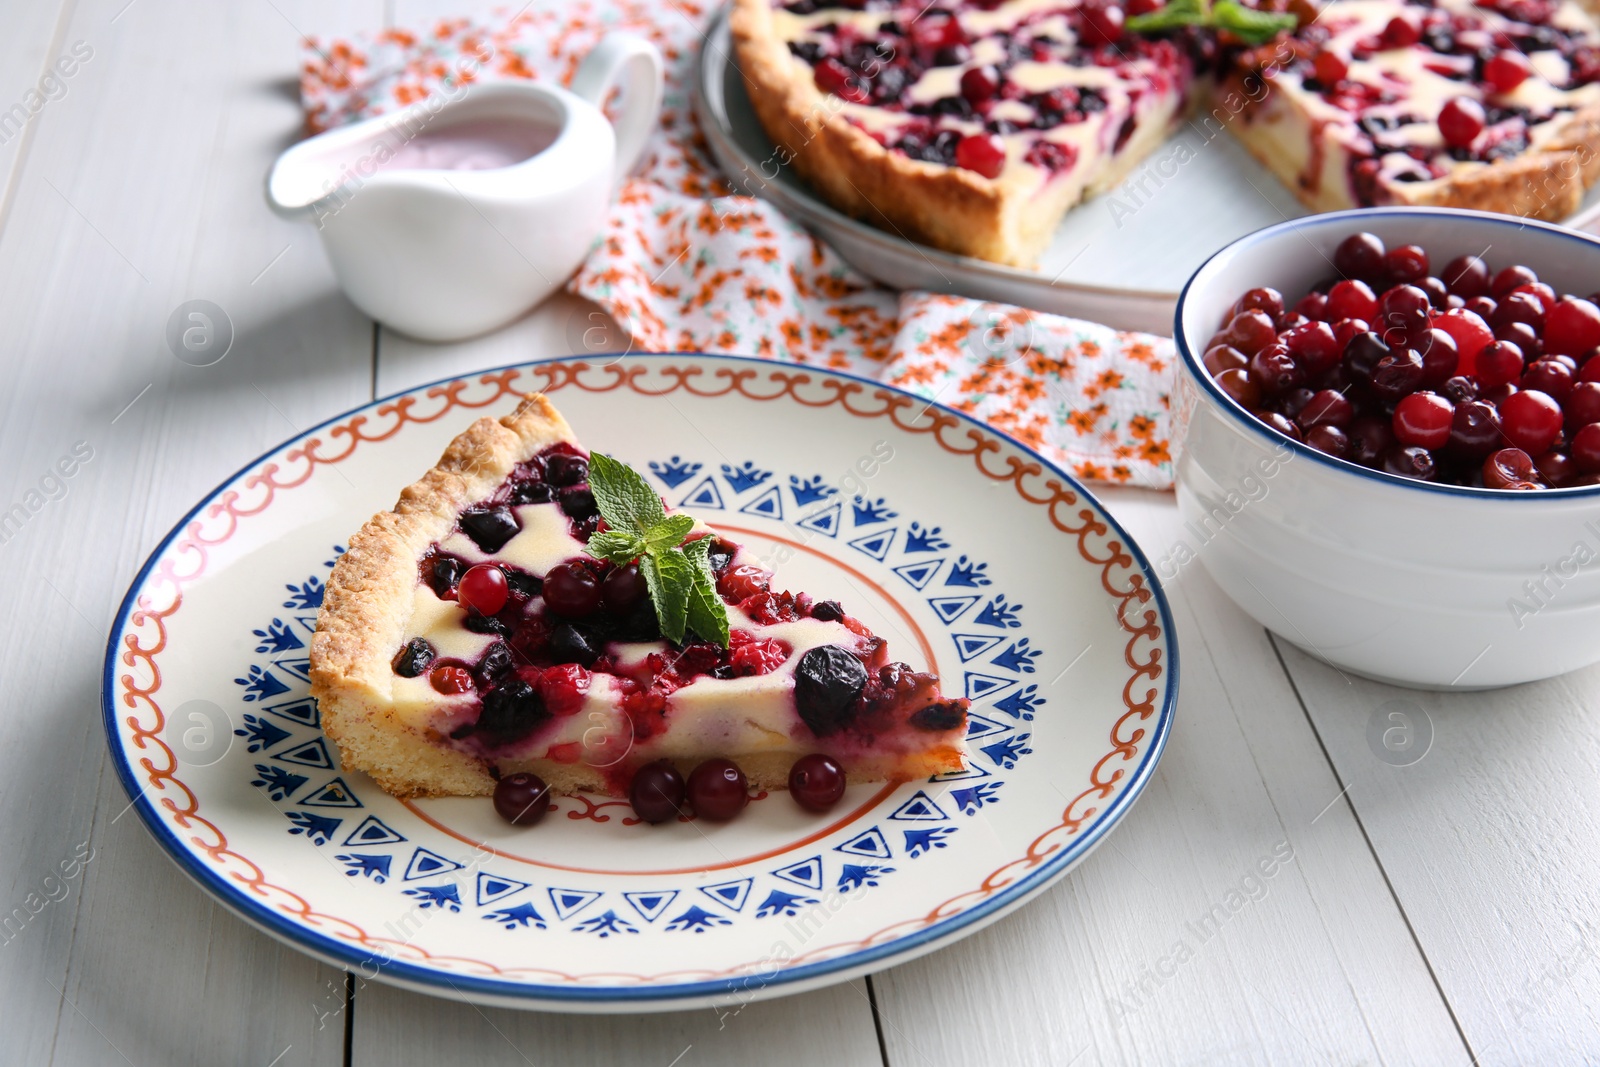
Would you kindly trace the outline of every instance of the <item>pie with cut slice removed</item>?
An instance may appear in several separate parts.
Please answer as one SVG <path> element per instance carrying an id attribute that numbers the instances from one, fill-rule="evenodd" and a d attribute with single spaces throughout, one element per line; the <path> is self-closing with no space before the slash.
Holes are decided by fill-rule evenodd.
<path id="1" fill-rule="evenodd" d="M 500 778 L 523 771 L 539 776 L 557 793 L 591 792 L 624 797 L 638 768 L 665 758 L 684 774 L 709 757 L 733 760 L 758 789 L 784 788 L 796 759 L 822 752 L 840 764 L 851 782 L 918 778 L 964 768 L 968 701 L 944 697 L 934 676 L 889 659 L 887 643 L 833 600 L 777 590 L 754 554 L 698 521 L 666 511 L 652 490 L 648 506 L 683 529 L 682 552 L 698 561 L 727 618 L 721 641 L 689 628 L 677 642 L 665 638 L 655 590 L 641 572 L 648 560 L 622 564 L 587 553 L 593 536 L 613 532 L 602 516 L 590 464 L 625 467 L 582 450 L 567 423 L 542 394 L 529 394 L 506 419 L 482 418 L 454 440 L 437 465 L 356 533 L 329 579 L 311 652 L 312 691 L 345 767 L 366 772 L 394 796 L 489 795 Z"/>

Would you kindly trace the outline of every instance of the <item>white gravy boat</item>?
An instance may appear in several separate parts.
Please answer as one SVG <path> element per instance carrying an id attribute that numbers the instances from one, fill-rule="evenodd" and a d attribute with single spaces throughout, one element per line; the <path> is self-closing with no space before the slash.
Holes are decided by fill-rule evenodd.
<path id="1" fill-rule="evenodd" d="M 592 249 L 615 189 L 636 163 L 660 116 L 663 60 L 653 44 L 632 35 L 612 34 L 602 39 L 577 70 L 570 91 L 544 82 L 475 82 L 440 91 L 398 112 L 325 132 L 291 147 L 277 159 L 266 180 L 267 199 L 275 213 L 316 222 L 339 284 L 362 311 L 396 330 L 427 340 L 454 340 L 475 335 L 508 323 L 560 287 Z M 625 94 L 616 130 L 599 109 L 614 87 Z"/>

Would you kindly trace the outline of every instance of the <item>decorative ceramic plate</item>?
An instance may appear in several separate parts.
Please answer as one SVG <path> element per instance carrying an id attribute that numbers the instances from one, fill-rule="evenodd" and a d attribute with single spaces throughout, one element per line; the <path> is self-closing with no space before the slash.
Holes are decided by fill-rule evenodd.
<path id="1" fill-rule="evenodd" d="M 226 482 L 179 523 L 140 571 L 114 625 L 105 665 L 104 718 L 115 765 L 148 828 L 183 869 L 228 907 L 265 931 L 333 965 L 424 992 L 501 1005 L 582 1011 L 665 1010 L 799 992 L 883 968 L 967 935 L 1038 894 L 1084 857 L 1126 812 L 1151 775 L 1170 729 L 1177 684 L 1177 653 L 1166 603 L 1143 555 L 1073 478 L 967 417 L 863 380 L 789 364 L 695 355 L 629 356 L 610 364 L 546 361 L 423 387 L 351 412 L 284 444 Z M 833 813 L 809 816 L 782 794 L 758 797 L 733 823 L 639 824 L 624 801 L 558 797 L 542 824 L 520 829 L 500 821 L 486 797 L 398 801 L 338 763 L 307 690 L 307 650 L 329 571 L 349 535 L 434 462 L 450 439 L 478 416 L 507 414 L 522 391 L 547 391 L 583 439 L 647 472 L 664 496 L 770 557 L 782 583 L 843 600 L 915 668 L 936 667 L 947 689 L 972 698 L 970 769 L 931 781 L 853 785 Z"/>
<path id="2" fill-rule="evenodd" d="M 1120 184 L 1068 213 L 1036 270 L 1012 268 L 927 247 L 846 216 L 821 200 L 781 159 L 757 120 L 735 65 L 725 10 L 710 26 L 694 85 L 696 113 L 714 158 L 737 191 L 767 198 L 826 240 L 856 269 L 894 288 L 954 293 L 1088 319 L 1115 327 L 1170 335 L 1178 291 L 1199 266 L 1219 248 L 1266 226 L 1308 214 L 1307 209 L 1216 122 L 1191 122 L 1155 151 Z M 1600 188 L 1596 186 L 1567 225 L 1587 230 L 1600 224 Z"/>

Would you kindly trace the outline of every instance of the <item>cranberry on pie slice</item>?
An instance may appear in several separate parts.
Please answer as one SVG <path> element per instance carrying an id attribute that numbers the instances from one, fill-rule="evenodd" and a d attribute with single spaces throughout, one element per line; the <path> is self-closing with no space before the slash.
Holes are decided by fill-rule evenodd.
<path id="1" fill-rule="evenodd" d="M 505 420 L 481 419 L 452 443 L 438 464 L 356 534 L 330 577 L 311 652 L 312 690 L 345 768 L 364 771 L 395 796 L 490 794 L 513 775 L 531 775 L 557 793 L 592 792 L 626 798 L 639 769 L 667 760 L 684 780 L 706 761 L 729 760 L 759 789 L 786 788 L 797 760 L 823 754 L 852 782 L 925 777 L 966 767 L 967 700 L 944 697 L 934 676 L 891 660 L 887 643 L 831 599 L 783 590 L 751 552 L 700 522 L 685 526 L 687 542 L 705 541 L 705 559 L 729 624 L 726 646 L 688 629 L 677 643 L 665 638 L 639 566 L 597 559 L 585 547 L 602 523 L 590 482 L 590 458 L 544 395 L 532 394 Z"/>

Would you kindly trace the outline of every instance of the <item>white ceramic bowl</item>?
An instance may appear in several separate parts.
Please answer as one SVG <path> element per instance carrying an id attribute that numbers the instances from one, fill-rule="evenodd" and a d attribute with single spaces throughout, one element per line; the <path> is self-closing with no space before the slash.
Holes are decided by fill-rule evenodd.
<path id="1" fill-rule="evenodd" d="M 1180 296 L 1174 325 L 1181 362 L 1176 399 L 1177 497 L 1185 525 L 1177 546 L 1155 564 L 1165 580 L 1195 559 L 1245 611 L 1279 636 L 1341 669 L 1396 684 L 1429 688 L 1487 688 L 1551 677 L 1600 660 L 1600 487 L 1520 492 L 1462 488 L 1410 481 L 1337 459 L 1271 431 L 1223 393 L 1200 364 L 1203 348 L 1234 301 L 1249 288 L 1272 285 L 1293 301 L 1330 273 L 1333 250 L 1346 235 L 1366 229 L 1389 244 L 1419 243 L 1437 267 L 1460 254 L 1480 254 L 1494 267 L 1526 263 L 1559 292 L 1589 293 L 1600 287 L 1600 241 L 1556 226 L 1469 211 L 1396 208 L 1330 213 L 1271 226 L 1225 247 L 1195 273 Z"/>

